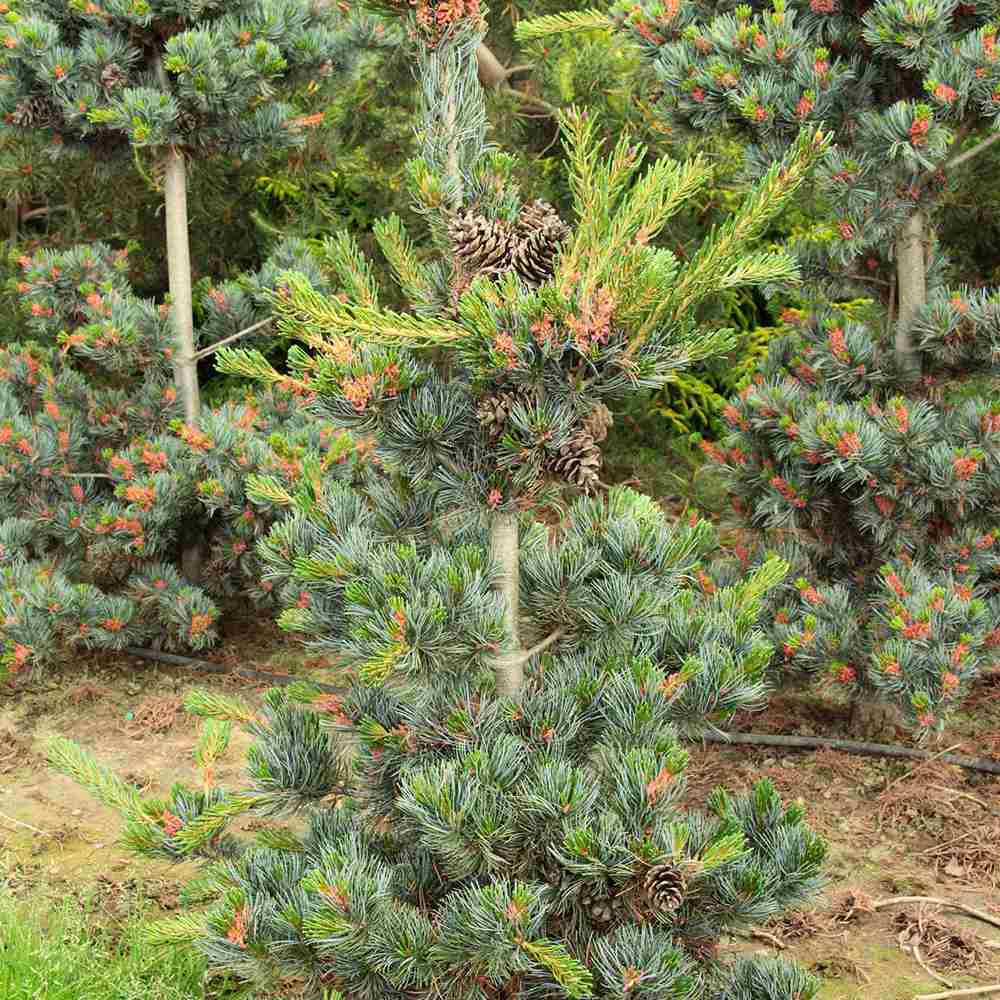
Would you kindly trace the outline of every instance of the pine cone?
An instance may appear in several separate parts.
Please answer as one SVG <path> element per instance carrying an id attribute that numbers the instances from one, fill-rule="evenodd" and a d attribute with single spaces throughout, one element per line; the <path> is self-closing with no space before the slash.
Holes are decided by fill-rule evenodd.
<path id="1" fill-rule="evenodd" d="M 550 468 L 552 472 L 582 489 L 589 490 L 598 484 L 598 474 L 601 464 L 601 453 L 592 436 L 585 429 L 579 429 L 560 450 L 558 455 L 551 461 Z"/>
<path id="2" fill-rule="evenodd" d="M 645 876 L 644 889 L 649 904 L 656 910 L 662 913 L 672 912 L 680 907 L 684 900 L 686 889 L 686 885 L 683 873 L 680 868 L 669 862 L 652 866 Z"/>
<path id="3" fill-rule="evenodd" d="M 516 236 L 520 239 L 525 239 L 537 230 L 550 228 L 560 243 L 569 234 L 569 229 L 561 219 L 554 207 L 544 200 L 538 199 L 523 206 L 519 214 L 515 227 Z"/>
<path id="4" fill-rule="evenodd" d="M 613 415 L 609 408 L 602 402 L 598 402 L 582 422 L 582 426 L 591 436 L 595 442 L 601 442 L 605 440 L 613 423 Z"/>
<path id="5" fill-rule="evenodd" d="M 509 391 L 501 391 L 493 395 L 483 397 L 478 404 L 477 413 L 481 425 L 486 429 L 491 441 L 499 439 L 502 435 L 511 411 L 520 400 L 516 393 Z"/>
<path id="6" fill-rule="evenodd" d="M 529 285 L 540 285 L 550 278 L 554 271 L 555 257 L 559 249 L 559 242 L 553 239 L 549 230 L 543 229 L 535 232 L 514 246 L 511 256 L 511 267 Z"/>
<path id="7" fill-rule="evenodd" d="M 17 104 L 9 119 L 10 123 L 15 126 L 25 128 L 33 128 L 50 126 L 56 119 L 58 112 L 52 102 L 45 96 L 38 95 L 29 97 Z"/>
<path id="8" fill-rule="evenodd" d="M 471 275 L 482 274 L 495 275 L 510 269 L 510 257 L 513 239 L 509 225 L 502 220 L 491 220 L 481 214 L 467 211 L 456 215 L 449 224 L 448 231 L 455 255 L 465 271 Z"/>
<path id="9" fill-rule="evenodd" d="M 599 928 L 606 928 L 613 922 L 615 915 L 615 909 L 611 899 L 599 889 L 591 893 L 584 893 L 580 899 L 581 904 L 592 924 Z"/>
<path id="10" fill-rule="evenodd" d="M 554 270 L 555 255 L 569 234 L 569 229 L 551 204 L 541 200 L 535 200 L 522 208 L 515 226 L 516 242 L 512 250 L 511 265 L 520 277 L 529 284 L 538 285 L 550 278 Z"/>
<path id="11" fill-rule="evenodd" d="M 105 91 L 109 92 L 118 88 L 127 80 L 127 75 L 117 63 L 110 63 L 104 67 L 101 73 L 101 83 Z"/>

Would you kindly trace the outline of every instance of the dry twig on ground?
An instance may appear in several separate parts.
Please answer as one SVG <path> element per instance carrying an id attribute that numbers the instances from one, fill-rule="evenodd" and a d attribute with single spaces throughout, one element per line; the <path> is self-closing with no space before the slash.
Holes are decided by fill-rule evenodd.
<path id="1" fill-rule="evenodd" d="M 988 955 L 977 934 L 941 919 L 921 904 L 915 913 L 908 911 L 899 912 L 893 919 L 893 927 L 898 931 L 897 940 L 901 948 L 912 953 L 918 962 L 930 975 L 950 987 L 950 983 L 935 973 L 933 969 L 948 971 L 968 971 L 980 965 Z"/>

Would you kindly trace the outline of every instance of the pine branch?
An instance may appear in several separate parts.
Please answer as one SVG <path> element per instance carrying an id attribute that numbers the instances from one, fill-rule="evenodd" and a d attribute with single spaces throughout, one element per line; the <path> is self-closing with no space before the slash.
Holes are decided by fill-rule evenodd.
<path id="1" fill-rule="evenodd" d="M 138 822 L 149 821 L 143 809 L 143 803 L 136 789 L 120 779 L 75 743 L 59 736 L 50 738 L 46 746 L 46 755 L 51 767 L 66 775 L 82 786 L 96 798 L 127 819 Z"/>
<path id="2" fill-rule="evenodd" d="M 627 348 L 630 356 L 645 342 L 660 322 L 667 319 L 679 322 L 691 315 L 698 304 L 717 287 L 720 272 L 741 255 L 748 243 L 759 235 L 770 220 L 781 210 L 801 184 L 830 143 L 831 136 L 818 130 L 803 129 L 781 162 L 774 165 L 757 185 L 732 219 L 711 234 L 681 274 L 680 280 L 649 317 Z"/>
<path id="3" fill-rule="evenodd" d="M 377 242 L 390 267 L 397 282 L 413 308 L 418 312 L 422 309 L 434 309 L 437 305 L 437 293 L 431 272 L 418 258 L 411 242 L 399 217 L 394 214 L 375 223 L 373 230 Z"/>
<path id="4" fill-rule="evenodd" d="M 222 722 L 236 722 L 244 724 L 254 721 L 256 713 L 242 701 L 216 692 L 198 689 L 189 693 L 184 704 L 185 710 L 200 717 L 213 719 Z"/>
<path id="5" fill-rule="evenodd" d="M 521 663 L 526 662 L 538 655 L 561 638 L 564 634 L 564 630 L 560 628 L 556 630 L 548 636 L 527 650 L 523 651 L 518 658 Z"/>
<path id="6" fill-rule="evenodd" d="M 558 34 L 594 30 L 611 30 L 615 24 L 606 13 L 595 9 L 586 11 L 572 11 L 553 14 L 519 22 L 515 29 L 515 36 L 518 41 L 527 42 Z"/>
<path id="7" fill-rule="evenodd" d="M 333 334 L 370 343 L 404 345 L 414 347 L 443 345 L 467 338 L 468 333 L 462 326 L 447 320 L 429 318 L 366 307 L 325 297 L 300 280 L 291 291 L 289 299 L 277 299 L 281 330 L 314 346 Z"/>
<path id="8" fill-rule="evenodd" d="M 277 477 L 252 474 L 247 477 L 246 489 L 247 497 L 256 503 L 285 507 L 291 506 L 294 502 L 294 498 L 285 488 Z"/>
<path id="9" fill-rule="evenodd" d="M 736 588 L 739 594 L 740 604 L 743 609 L 749 610 L 755 607 L 762 597 L 781 583 L 788 574 L 790 567 L 786 561 L 772 556 L 765 561 L 751 576 L 738 584 Z"/>
<path id="10" fill-rule="evenodd" d="M 236 333 L 229 336 L 194 353 L 192 360 L 196 362 L 217 352 L 229 344 L 244 337 L 256 332 L 269 324 L 273 321 L 273 317 L 269 316 Z"/>
<path id="11" fill-rule="evenodd" d="M 323 241 L 321 253 L 324 259 L 331 267 L 350 298 L 366 308 L 377 308 L 379 299 L 379 290 L 369 261 L 361 250 L 352 234 L 346 231 L 342 231 Z"/>
<path id="12" fill-rule="evenodd" d="M 173 836 L 173 843 L 186 854 L 192 854 L 203 848 L 220 835 L 231 820 L 271 800 L 272 796 L 260 795 L 234 795 L 224 801 L 212 806 L 182 826 Z"/>
<path id="13" fill-rule="evenodd" d="M 719 278 L 716 288 L 720 291 L 726 289 L 777 282 L 798 282 L 800 278 L 799 264 L 796 258 L 784 251 L 761 251 L 743 257 L 733 269 Z"/>
<path id="14" fill-rule="evenodd" d="M 215 718 L 209 717 L 205 721 L 194 752 L 194 759 L 198 767 L 207 772 L 225 755 L 229 745 L 232 729 L 231 721 L 220 721 Z"/>
<path id="15" fill-rule="evenodd" d="M 593 996 L 594 982 L 592 972 L 571 956 L 562 944 L 549 941 L 521 941 L 521 947 L 538 962 L 549 970 L 553 977 L 573 1000 Z"/>
<path id="16" fill-rule="evenodd" d="M 186 945 L 193 943 L 206 936 L 208 930 L 204 916 L 193 914 L 183 914 L 169 918 L 155 921 L 142 930 L 142 938 L 148 944 L 156 947 Z"/>
<path id="17" fill-rule="evenodd" d="M 940 171 L 945 172 L 955 169 L 980 154 L 1000 140 L 1000 131 L 997 131 L 971 148 L 948 159 L 933 171 L 928 172 L 930 177 Z"/>
<path id="18" fill-rule="evenodd" d="M 259 350 L 224 348 L 218 352 L 216 368 L 219 373 L 238 375 L 246 378 L 269 383 L 288 383 L 308 391 L 312 388 L 305 382 L 292 378 L 288 375 L 277 371 Z"/>

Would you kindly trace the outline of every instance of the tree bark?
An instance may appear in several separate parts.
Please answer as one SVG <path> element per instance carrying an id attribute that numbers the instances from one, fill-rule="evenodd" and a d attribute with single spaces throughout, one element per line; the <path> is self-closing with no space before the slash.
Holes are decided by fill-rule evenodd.
<path id="1" fill-rule="evenodd" d="M 16 244 L 18 240 L 19 236 L 20 206 L 19 202 L 17 198 L 11 198 L 6 205 L 8 221 L 8 235 L 12 244 Z"/>
<path id="2" fill-rule="evenodd" d="M 484 87 L 491 88 L 496 88 L 505 83 L 509 76 L 508 71 L 485 43 L 480 43 L 476 50 L 477 66 L 480 80 Z"/>
<path id="3" fill-rule="evenodd" d="M 194 360 L 195 348 L 186 183 L 186 168 L 183 153 L 173 146 L 165 152 L 164 194 L 169 285 L 171 297 L 171 315 L 175 331 L 175 351 L 173 360 L 176 385 L 183 404 L 186 423 L 196 423 L 200 413 L 200 398 L 196 364 Z"/>
<path id="4" fill-rule="evenodd" d="M 499 576 L 495 587 L 503 600 L 506 637 L 505 645 L 493 659 L 497 691 L 502 696 L 515 696 L 523 682 L 524 655 L 521 647 L 519 629 L 519 534 L 516 514 L 493 514 L 490 521 L 490 552 L 499 569 Z"/>
<path id="5" fill-rule="evenodd" d="M 898 310 L 895 335 L 895 357 L 902 371 L 914 377 L 920 376 L 920 362 L 913 343 L 911 327 L 916 314 L 927 302 L 925 243 L 926 222 L 923 213 L 917 209 L 908 219 L 897 237 L 896 246 L 896 255 Z"/>
<path id="6" fill-rule="evenodd" d="M 175 332 L 173 363 L 176 387 L 182 401 L 185 423 L 196 424 L 200 414 L 200 398 L 195 351 L 190 254 L 186 189 L 186 166 L 183 153 L 175 147 L 170 147 L 165 154 L 164 193 L 169 286 L 171 298 L 171 316 Z M 180 558 L 182 573 L 190 583 L 197 585 L 202 582 L 204 555 L 203 538 L 191 526 L 181 533 Z"/>

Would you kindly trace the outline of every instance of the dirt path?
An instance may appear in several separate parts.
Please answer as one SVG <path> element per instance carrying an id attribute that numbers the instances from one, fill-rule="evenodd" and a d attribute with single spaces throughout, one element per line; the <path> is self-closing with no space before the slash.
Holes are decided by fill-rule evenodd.
<path id="1" fill-rule="evenodd" d="M 934 763 L 920 766 L 853 757 L 832 752 L 779 754 L 712 747 L 692 752 L 688 796 L 692 805 L 702 804 L 707 791 L 720 783 L 737 790 L 767 774 L 786 797 L 803 801 L 811 822 L 830 840 L 830 889 L 811 911 L 763 930 L 773 937 L 732 941 L 726 947 L 747 951 L 780 949 L 828 978 L 821 1000 L 903 1000 L 944 989 L 901 947 L 917 939 L 923 958 L 956 988 L 1000 982 L 1000 951 L 983 944 L 1000 941 L 1000 928 L 914 904 L 866 913 L 866 901 L 894 895 L 928 895 L 963 901 L 1000 917 L 1000 781 Z M 0 699 L 0 875 L 15 892 L 53 901 L 69 892 L 98 892 L 113 907 L 114 887 L 128 883 L 165 911 L 177 907 L 177 887 L 193 873 L 193 866 L 138 861 L 113 845 L 121 825 L 116 815 L 46 766 L 41 752 L 48 735 L 70 736 L 148 794 L 166 793 L 173 782 L 198 780 L 191 758 L 199 723 L 180 708 L 185 694 L 194 687 L 207 687 L 254 698 L 260 695 L 242 682 L 153 669 L 134 660 L 83 659 L 68 677 L 53 678 L 46 689 Z M 979 686 L 941 745 L 975 755 L 1000 754 L 1000 683 Z M 748 720 L 755 730 L 833 735 L 843 721 L 822 702 L 778 697 L 767 714 Z M 246 737 L 235 731 L 231 753 L 216 771 L 220 785 L 239 788 Z M 287 654 L 265 649 L 239 659 L 260 669 L 286 672 Z"/>

